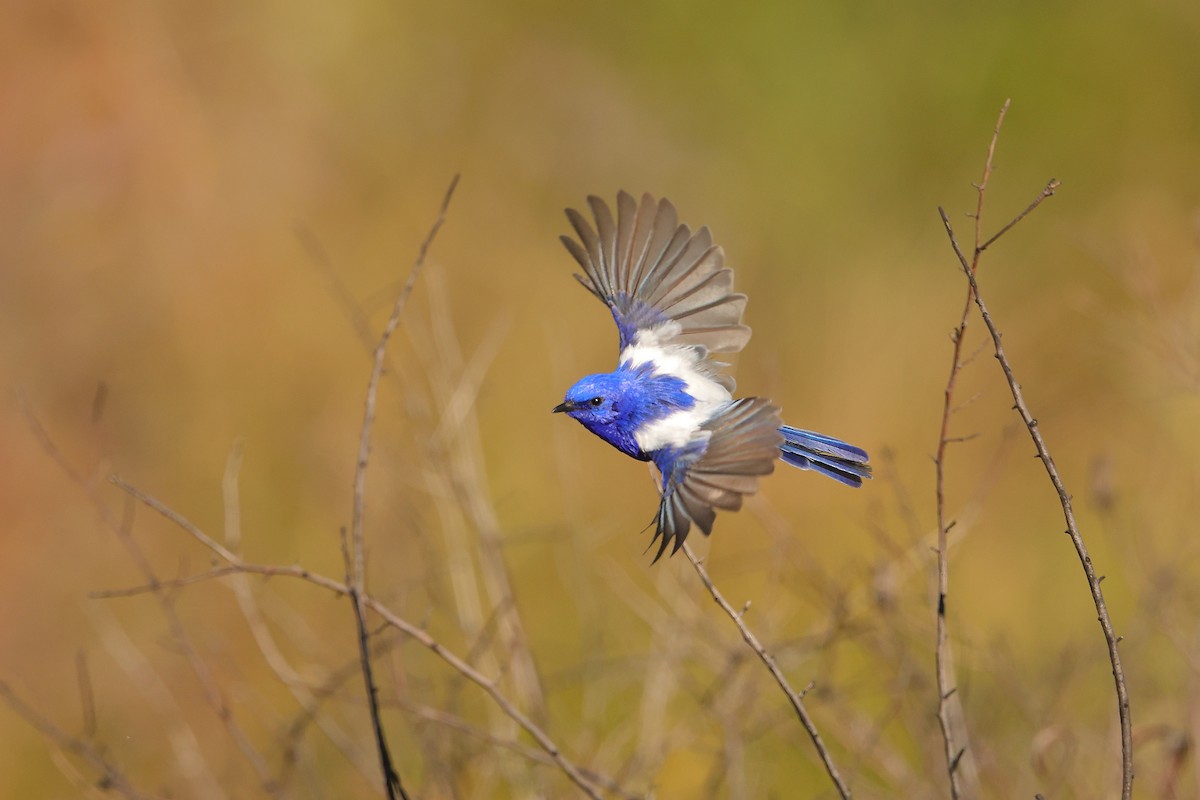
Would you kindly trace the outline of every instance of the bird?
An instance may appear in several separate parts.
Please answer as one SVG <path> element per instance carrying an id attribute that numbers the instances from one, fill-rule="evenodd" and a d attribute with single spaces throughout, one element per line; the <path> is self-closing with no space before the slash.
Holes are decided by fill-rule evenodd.
<path id="1" fill-rule="evenodd" d="M 735 382 L 712 355 L 737 353 L 747 344 L 752 330 L 742 322 L 747 296 L 733 291 L 733 274 L 706 226 L 695 232 L 680 222 L 673 203 L 645 193 L 639 201 L 623 190 L 617 196 L 615 215 L 604 200 L 594 195 L 587 197 L 595 227 L 576 209 L 565 210 L 575 236 L 563 235 L 559 238 L 584 272 L 573 276 L 611 311 L 619 336 L 618 366 L 610 372 L 585 376 L 572 385 L 552 412 L 565 414 L 624 454 L 657 467 L 660 499 L 649 549 L 659 542 L 653 565 L 670 546 L 672 555 L 682 547 L 693 525 L 710 536 L 718 510 L 737 511 L 746 496 L 757 491 L 760 478 L 773 472 L 776 461 L 820 473 L 855 488 L 871 477 L 868 452 L 836 438 L 783 424 L 780 409 L 762 397 L 734 398 Z"/>

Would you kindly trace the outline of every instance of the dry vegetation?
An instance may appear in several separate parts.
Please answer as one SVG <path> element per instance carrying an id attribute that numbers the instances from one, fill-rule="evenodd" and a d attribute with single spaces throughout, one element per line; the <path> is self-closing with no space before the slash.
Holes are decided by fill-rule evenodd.
<path id="1" fill-rule="evenodd" d="M 573 790 L 593 798 L 655 797 L 663 765 L 682 752 L 699 755 L 689 795 L 739 798 L 837 793 L 839 797 L 1006 796 L 1005 786 L 1037 786 L 1041 796 L 1132 795 L 1136 746 L 1147 796 L 1180 797 L 1195 793 L 1191 732 L 1163 721 L 1134 727 L 1117 635 L 1071 502 L 980 289 L 982 255 L 1059 188 L 1052 180 L 1027 208 L 989 237 L 983 211 L 1006 104 L 1000 115 L 977 190 L 973 246 L 964 252 L 946 212 L 941 217 L 966 278 L 967 302 L 951 337 L 951 363 L 935 457 L 937 529 L 921 530 L 916 499 L 896 475 L 890 453 L 881 454 L 881 480 L 909 530 L 873 529 L 880 554 L 867 581 L 807 564 L 802 575 L 825 609 L 810 630 L 781 633 L 781 619 L 757 611 L 797 575 L 776 570 L 732 605 L 689 545 L 684 551 L 696 577 L 667 562 L 653 586 L 613 565 L 595 564 L 624 606 L 606 619 L 643 627 L 650 644 L 644 656 L 570 659 L 548 670 L 528 635 L 488 480 L 474 404 L 490 352 L 464 358 L 447 309 L 436 307 L 420 336 L 424 363 L 400 365 L 387 351 L 454 194 L 455 178 L 378 339 L 369 339 L 364 315 L 308 233 L 307 248 L 373 357 L 360 434 L 349 527 L 328 535 L 342 554 L 344 574 L 323 574 L 304 565 L 254 563 L 245 555 L 240 478 L 244 446 L 234 443 L 221 484 L 221 532 L 206 531 L 162 499 L 113 472 L 106 459 L 81 466 L 61 448 L 28 400 L 21 399 L 30 434 L 94 508 L 101 527 L 141 575 L 137 585 L 90 592 L 104 652 L 77 657 L 77 686 L 83 724 L 60 722 L 2 682 L 0 698 L 44 738 L 63 774 L 81 793 L 127 797 L 218 796 L 330 797 L 385 792 L 389 797 L 560 796 Z M 1008 435 L 973 496 L 952 497 L 944 485 L 958 446 L 974 437 L 958 433 L 957 380 L 990 349 L 1059 501 L 1087 582 L 1062 575 L 1092 595 L 1114 677 L 1109 729 L 1091 730 L 1054 698 L 1068 682 L 1098 679 L 1099 648 L 1066 649 L 1036 674 L 1016 674 L 997 651 L 993 663 L 1024 715 L 1054 719 L 1032 733 L 1026 764 L 1004 753 L 994 712 L 964 706 L 954 656 L 950 553 L 972 528 L 999 469 L 1033 469 L 1008 457 L 1017 446 Z M 392 535 L 370 524 L 368 481 L 376 413 L 400 405 L 420 422 L 423 471 L 415 480 L 432 501 L 403 526 L 423 565 L 419 584 L 389 589 L 369 560 L 373 536 Z M 163 738 L 132 751 L 119 743 L 108 695 L 92 678 L 97 658 L 118 666 L 135 700 L 162 725 Z M 110 603 L 157 607 L 166 640 L 130 633 L 105 609 Z M 1199 671 L 1180 602 L 1158 600 L 1142 613 L 1170 619 L 1166 629 Z M 751 512 L 785 554 L 799 534 L 766 504 Z M 1172 322 L 1159 344 L 1187 381 L 1192 350 Z M 289 604 L 298 591 L 338 602 L 317 617 Z M 865 658 L 878 673 L 872 686 L 856 685 L 854 662 Z M 980 318 L 991 340 L 968 352 L 968 327 Z M 213 637 L 249 638 L 254 651 L 225 651 Z M 218 616 L 182 612 L 188 600 L 226 610 Z M 911 587 L 936 576 L 935 600 Z M 93 403 L 94 424 L 103 422 L 104 386 Z M 145 511 L 169 523 L 146 531 Z M 150 651 L 168 652 L 178 663 L 166 665 Z M 603 639 L 613 634 L 593 629 L 583 637 Z M 177 568 L 161 566 L 175 548 Z M 565 697 L 580 711 L 561 713 Z M 1106 491 L 1101 470 L 1092 491 Z M 155 537 L 155 557 L 142 542 Z"/>
<path id="2" fill-rule="evenodd" d="M 1195 744 L 1200 736 L 1200 299 L 1200 4 L 1092 0 L 1049 4 L 789 3 L 517 4 L 382 2 L 239 4 L 14 0 L 0 13 L 0 522 L 0 797 L 774 798 L 1122 798 L 1200 799 Z M 772 397 L 790 423 L 831 433 L 870 450 L 877 477 L 860 492 L 785 470 L 681 555 L 648 565 L 654 484 L 645 471 L 549 411 L 580 374 L 611 368 L 615 336 L 601 308 L 571 281 L 562 208 L 622 189 L 670 197 L 690 225 L 709 225 L 735 271 L 755 336 L 735 364 L 740 394 Z M 1015 100 L 996 139 L 991 131 L 1004 96 Z"/>

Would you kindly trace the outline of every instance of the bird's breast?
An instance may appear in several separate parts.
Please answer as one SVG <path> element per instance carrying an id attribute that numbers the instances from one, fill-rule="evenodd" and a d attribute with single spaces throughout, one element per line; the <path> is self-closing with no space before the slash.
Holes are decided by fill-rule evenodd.
<path id="1" fill-rule="evenodd" d="M 703 425 L 720 409 L 706 404 L 697 404 L 691 408 L 678 410 L 660 418 L 643 424 L 634 434 L 634 438 L 641 451 L 650 453 L 667 448 L 679 449 L 691 444 L 704 437 Z"/>

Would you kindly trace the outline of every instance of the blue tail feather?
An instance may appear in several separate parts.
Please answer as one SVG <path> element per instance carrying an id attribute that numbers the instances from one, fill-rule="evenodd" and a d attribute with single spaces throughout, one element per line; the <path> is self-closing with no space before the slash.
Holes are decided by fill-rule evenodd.
<path id="1" fill-rule="evenodd" d="M 863 480 L 871 477 L 871 468 L 868 463 L 869 457 L 866 451 L 835 438 L 785 425 L 780 430 L 786 439 L 781 448 L 781 459 L 791 465 L 803 469 L 811 469 L 853 487 L 861 487 Z"/>

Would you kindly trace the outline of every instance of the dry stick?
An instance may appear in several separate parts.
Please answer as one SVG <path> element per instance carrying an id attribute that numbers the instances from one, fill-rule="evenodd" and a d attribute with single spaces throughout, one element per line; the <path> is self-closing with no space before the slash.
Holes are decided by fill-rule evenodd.
<path id="1" fill-rule="evenodd" d="M 507 739 L 496 735 L 487 730 L 475 726 L 463 719 L 447 712 L 418 704 L 396 701 L 396 706 L 422 719 L 439 724 L 458 731 L 494 746 L 516 753 L 529 760 L 542 765 L 555 766 L 552 758 L 538 749 L 534 748 L 512 739 Z M 609 792 L 625 800 L 644 800 L 644 796 L 627 791 L 613 779 L 580 767 L 581 772 L 589 779 Z"/>
<path id="2" fill-rule="evenodd" d="M 444 647 L 425 630 L 399 616 L 380 601 L 364 593 L 360 598 L 365 607 L 376 613 L 387 623 L 427 648 L 455 670 L 482 688 L 503 711 L 530 735 L 564 773 L 592 800 L 602 800 L 602 796 L 579 767 L 561 753 L 556 743 L 535 723 L 518 709 L 496 686 L 497 681 L 482 674 L 460 657 Z M 299 566 L 263 565 L 244 562 L 229 550 L 213 540 L 193 523 L 165 504 L 115 475 L 110 475 L 110 482 L 176 525 L 225 561 L 228 566 L 215 569 L 203 575 L 180 579 L 176 584 L 192 583 L 238 572 L 300 579 L 342 596 L 351 596 L 354 590 L 349 585 Z M 158 591 L 172 583 L 168 581 L 156 581 L 151 584 L 133 589 L 96 593 L 92 596 L 111 597 Z"/>
<path id="3" fill-rule="evenodd" d="M 950 419 L 954 411 L 954 392 L 958 376 L 964 365 L 962 352 L 963 342 L 973 298 L 972 289 L 968 287 L 959 323 L 952 333 L 952 361 L 944 392 L 944 400 L 935 459 L 937 535 L 937 584 L 935 664 L 938 693 L 938 719 L 944 746 L 944 752 L 952 799 L 957 800 L 962 796 L 973 797 L 978 794 L 977 776 L 974 769 L 959 770 L 962 766 L 972 764 L 964 729 L 962 743 L 956 742 L 954 723 L 965 719 L 957 689 L 952 650 L 948 632 L 947 603 L 949 584 L 948 549 L 948 533 L 952 524 L 946 517 L 944 485 L 946 450 L 950 443 L 964 439 L 949 436 Z M 977 193 L 975 220 L 975 255 L 969 267 L 971 274 L 976 271 L 982 249 L 980 245 L 984 202 L 999 134 L 1011 102 L 1006 100 L 999 113 L 988 149 L 981 181 L 975 186 Z M 964 788 L 964 774 L 972 785 Z"/>
<path id="4" fill-rule="evenodd" d="M 496 687 L 496 681 L 481 674 L 460 658 L 444 648 L 423 630 L 402 619 L 376 599 L 365 595 L 365 604 L 387 622 L 411 637 L 432 651 L 470 680 L 480 686 L 506 714 L 531 735 L 535 740 L 584 793 L 594 800 L 600 800 L 601 796 L 584 775 L 580 769 L 562 755 L 557 746 L 531 719 L 517 709 Z"/>
<path id="5" fill-rule="evenodd" d="M 510 738 L 505 738 L 473 725 L 465 719 L 439 709 L 399 699 L 382 702 L 386 706 L 393 706 L 424 720 L 436 723 L 460 732 L 501 749 L 516 753 L 532 762 L 546 766 L 556 766 L 554 760 L 541 750 Z M 338 668 L 319 687 L 313 687 L 312 692 L 318 702 L 323 702 L 329 698 L 356 672 L 361 670 L 359 659 L 355 659 Z M 614 779 L 582 767 L 579 771 L 590 780 L 623 800 L 643 800 L 643 796 L 627 791 Z M 303 727 L 314 717 L 310 709 L 303 709 L 292 724 L 288 726 L 288 740 L 298 739 Z M 377 657 L 391 649 L 397 640 L 393 639 L 374 647 L 373 657 Z M 372 632 L 372 638 L 390 625 Z M 248 573 L 241 571 L 242 577 L 249 577 Z"/>
<path id="6" fill-rule="evenodd" d="M 399 797 L 408 800 L 390 754 L 381 721 L 377 693 L 370 661 L 365 618 L 365 562 L 363 524 L 365 505 L 365 476 L 369 457 L 371 433 L 375 415 L 378 385 L 383 371 L 388 341 L 398 326 L 405 306 L 426 259 L 427 252 L 443 222 L 459 178 L 456 174 L 452 179 L 443 199 L 438 215 L 421 245 L 418 255 L 396 300 L 389 318 L 375 348 L 373 365 L 367 389 L 353 489 L 353 506 L 351 530 L 351 558 L 349 582 L 354 609 L 364 678 L 371 717 L 389 800 Z"/>
<path id="7" fill-rule="evenodd" d="M 977 279 L 959 245 L 945 211 L 939 207 L 938 211 L 952 246 L 967 276 L 977 306 L 992 339 L 996 358 L 1000 364 L 1014 400 L 1014 405 L 1034 442 L 1038 457 L 1042 462 L 1058 496 L 1071 541 L 1081 562 L 1106 643 L 1115 685 L 1121 734 L 1122 764 L 1122 800 L 1131 798 L 1134 773 L 1132 729 L 1128 694 L 1118 647 L 1121 638 L 1115 634 L 1100 585 L 1104 577 L 1097 575 L 1073 512 L 1071 499 L 1041 434 L 1036 418 L 1031 414 L 1001 342 L 1002 335 L 980 295 Z M 1059 185 L 1058 181 L 1051 180 L 1025 211 L 1001 231 L 1009 228 L 1054 193 Z M 984 244 L 989 246 L 998 237 L 994 236 Z"/>
<path id="8" fill-rule="evenodd" d="M 297 751 L 307 728 L 311 724 L 320 725 L 322 716 L 328 716 L 321 713 L 322 706 L 335 697 L 344 684 L 356 675 L 361 675 L 360 655 L 356 652 L 353 659 L 334 670 L 319 685 L 304 684 L 312 701 L 303 705 L 280 737 L 282 741 L 283 766 L 280 779 L 281 783 L 288 779 L 299 761 Z M 389 626 L 385 625 L 371 632 L 371 638 L 376 641 L 372 655 L 377 658 L 391 649 L 397 641 L 395 636 L 379 644 L 377 637 Z M 372 762 L 369 769 L 362 772 L 369 782 L 373 782 L 374 766 Z M 243 572 L 240 577 L 247 579 L 251 576 Z"/>
<path id="9" fill-rule="evenodd" d="M 351 586 L 351 597 L 355 618 L 361 666 L 368 699 L 373 731 L 385 780 L 385 784 L 389 799 L 394 800 L 397 796 L 403 800 L 409 800 L 395 767 L 387 744 L 380 713 L 378 691 L 373 676 L 363 600 L 363 595 L 356 586 Z"/>
<path id="10" fill-rule="evenodd" d="M 744 614 L 737 611 L 729 604 L 710 578 L 702 563 L 694 554 L 686 541 L 682 548 L 704 585 L 715 601 L 734 622 L 748 646 L 757 654 L 788 698 L 802 725 L 810 736 L 827 773 L 834 784 L 841 798 L 848 800 L 851 796 L 850 790 L 842 778 L 803 702 L 803 692 L 799 693 L 792 688 L 772 657 L 744 621 Z"/>
<path id="11" fill-rule="evenodd" d="M 377 392 L 385 361 L 387 344 L 400 322 L 404 308 L 424 264 L 428 250 L 443 222 L 459 178 L 456 174 L 446 192 L 437 217 L 424 240 L 406 281 L 396 299 L 392 312 L 375 348 L 373 365 L 367 390 L 354 483 L 354 499 L 351 532 L 351 546 L 353 561 L 352 582 L 356 588 L 363 586 L 364 577 L 363 524 L 365 501 L 365 475 L 369 457 L 371 432 L 375 416 Z"/>

